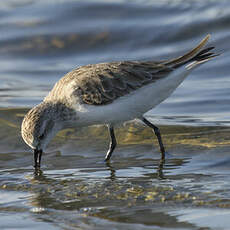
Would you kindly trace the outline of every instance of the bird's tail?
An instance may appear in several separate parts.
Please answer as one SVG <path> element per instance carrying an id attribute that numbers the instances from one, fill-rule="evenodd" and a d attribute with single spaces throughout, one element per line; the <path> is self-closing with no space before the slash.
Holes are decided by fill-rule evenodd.
<path id="1" fill-rule="evenodd" d="M 212 52 L 209 52 L 214 49 L 213 45 L 212 47 L 204 48 L 208 41 L 211 36 L 209 33 L 196 47 L 182 56 L 181 56 L 177 58 L 173 59 L 163 62 L 163 64 L 170 66 L 173 68 L 176 68 L 186 64 L 189 64 L 185 67 L 188 69 L 195 68 L 193 67 L 198 66 L 203 63 L 219 55 Z"/>

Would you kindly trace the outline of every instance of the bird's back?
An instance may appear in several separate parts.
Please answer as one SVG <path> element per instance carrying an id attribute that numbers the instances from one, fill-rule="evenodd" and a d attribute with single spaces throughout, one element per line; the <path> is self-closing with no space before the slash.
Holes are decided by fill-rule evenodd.
<path id="1" fill-rule="evenodd" d="M 78 98 L 80 103 L 83 103 L 93 105 L 100 105 L 112 103 L 116 99 L 129 93 L 145 85 L 163 78 L 167 76 L 172 70 L 171 68 L 156 62 L 137 62 L 125 61 L 123 62 L 102 63 L 98 64 L 90 65 L 80 67 L 68 73 L 56 83 L 50 94 L 46 98 L 46 100 L 52 99 L 63 100 L 73 98 L 71 97 Z"/>
<path id="2" fill-rule="evenodd" d="M 61 101 L 66 104 L 76 104 L 76 103 L 92 105 L 104 105 L 112 103 L 116 99 L 126 95 L 144 86 L 158 81 L 167 77 L 172 71 L 177 69 L 181 66 L 194 61 L 196 65 L 198 62 L 205 61 L 213 57 L 213 53 L 208 52 L 214 47 L 201 50 L 207 42 L 210 36 L 208 35 L 193 49 L 184 55 L 177 58 L 159 62 L 149 61 L 129 61 L 93 64 L 80 67 L 68 73 L 56 83 L 54 87 L 45 99 L 47 101 Z"/>

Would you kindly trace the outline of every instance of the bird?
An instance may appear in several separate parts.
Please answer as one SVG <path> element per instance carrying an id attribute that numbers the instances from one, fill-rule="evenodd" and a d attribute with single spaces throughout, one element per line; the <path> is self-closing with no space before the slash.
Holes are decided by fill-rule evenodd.
<path id="1" fill-rule="evenodd" d="M 160 61 L 121 61 L 104 63 L 92 64 L 81 66 L 69 72 L 58 81 L 42 102 L 31 109 L 24 117 L 21 127 L 21 135 L 26 144 L 33 150 L 34 158 L 34 168 L 40 168 L 42 155 L 45 149 L 51 140 L 60 130 L 68 128 L 77 128 L 94 125 L 107 125 L 110 137 L 110 141 L 108 150 L 106 154 L 105 161 L 109 161 L 117 145 L 114 129 L 114 126 L 130 120 L 138 119 L 153 130 L 158 140 L 161 154 L 161 159 L 165 160 L 165 150 L 159 128 L 153 124 L 145 117 L 145 113 L 153 108 L 170 96 L 192 70 L 204 63 L 217 56 L 214 52 L 210 52 L 214 47 L 205 47 L 210 37 L 209 33 L 197 46 L 188 52 L 176 58 Z"/>

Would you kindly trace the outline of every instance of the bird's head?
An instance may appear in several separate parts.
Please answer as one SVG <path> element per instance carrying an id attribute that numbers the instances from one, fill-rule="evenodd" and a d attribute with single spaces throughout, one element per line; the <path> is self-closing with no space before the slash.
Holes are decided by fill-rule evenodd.
<path id="1" fill-rule="evenodd" d="M 40 167 L 41 156 L 43 151 L 47 145 L 57 132 L 58 132 L 59 128 L 55 119 L 53 108 L 53 107 L 46 103 L 42 103 L 33 108 L 26 114 L 22 123 L 21 129 L 21 133 L 22 137 L 26 144 L 32 148 L 34 152 L 34 157 L 35 167 Z"/>

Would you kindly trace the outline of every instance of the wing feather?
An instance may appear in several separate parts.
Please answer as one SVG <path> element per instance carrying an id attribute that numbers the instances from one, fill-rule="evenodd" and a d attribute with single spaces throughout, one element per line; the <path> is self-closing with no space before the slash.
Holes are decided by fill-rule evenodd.
<path id="1" fill-rule="evenodd" d="M 93 105 L 99 105 L 112 103 L 115 99 L 125 95 L 145 85 L 153 82 L 162 78 L 166 77 L 171 70 L 173 69 L 162 64 L 159 68 L 159 65 L 148 64 L 140 62 L 120 62 L 116 63 L 106 63 L 91 65 L 91 69 L 88 68 L 88 71 L 79 71 L 78 69 L 78 74 L 75 87 L 78 92 L 73 94 L 78 95 L 82 103 Z"/>
<path id="2" fill-rule="evenodd" d="M 155 62 L 153 61 L 130 61 L 106 63 L 82 66 L 68 73 L 61 79 L 57 82 L 52 90 L 45 100 L 53 100 L 55 99 L 60 101 L 65 100 L 65 104 L 70 100 L 79 101 L 77 102 L 93 105 L 103 105 L 111 103 L 117 98 L 124 96 L 135 90 L 140 88 L 145 85 L 155 82 L 168 76 L 170 72 L 182 65 L 188 64 L 193 61 L 203 63 L 204 61 L 216 56 L 209 52 L 213 47 L 203 49 L 211 35 L 207 35 L 195 48 L 180 57 L 166 61 Z"/>

